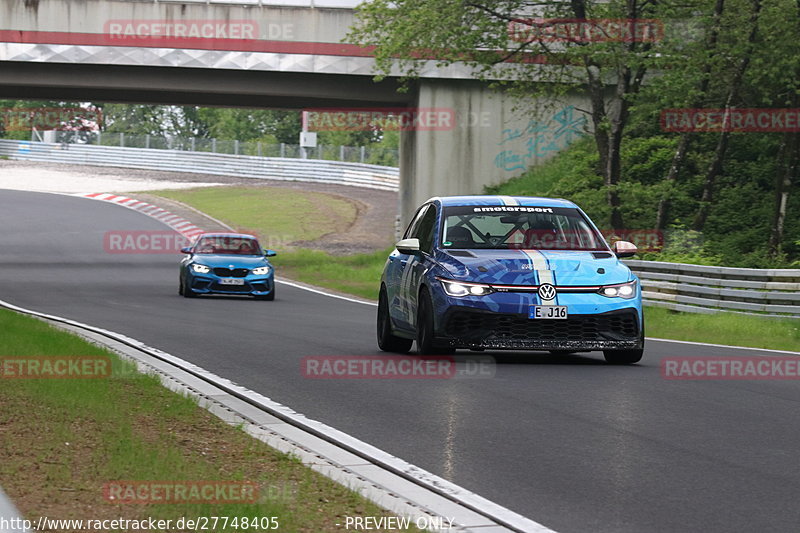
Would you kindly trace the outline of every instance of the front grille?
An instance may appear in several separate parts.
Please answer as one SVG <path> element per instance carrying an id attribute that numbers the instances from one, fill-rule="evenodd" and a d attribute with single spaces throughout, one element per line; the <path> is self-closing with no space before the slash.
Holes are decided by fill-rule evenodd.
<path id="1" fill-rule="evenodd" d="M 638 320 L 635 311 L 619 311 L 593 315 L 573 315 L 564 320 L 530 319 L 524 316 L 464 311 L 454 311 L 446 320 L 445 331 L 447 336 L 471 341 L 496 341 L 500 342 L 533 341 L 575 342 L 580 341 L 622 340 L 638 339 L 639 334 Z"/>
<path id="2" fill-rule="evenodd" d="M 248 269 L 240 268 L 233 269 L 225 268 L 214 268 L 213 270 L 214 274 L 220 277 L 232 277 L 241 278 L 246 277 L 249 271 Z"/>
<path id="3" fill-rule="evenodd" d="M 236 293 L 247 293 L 251 292 L 250 286 L 246 284 L 244 285 L 224 285 L 217 283 L 215 283 L 210 286 L 210 290 L 214 291 Z"/>

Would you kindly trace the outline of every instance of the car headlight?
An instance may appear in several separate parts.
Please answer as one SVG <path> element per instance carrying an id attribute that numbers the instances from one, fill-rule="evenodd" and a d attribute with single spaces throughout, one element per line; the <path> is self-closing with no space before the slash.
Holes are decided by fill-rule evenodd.
<path id="1" fill-rule="evenodd" d="M 207 273 L 210 271 L 210 267 L 200 264 L 193 264 L 192 267 L 193 271 L 197 273 Z"/>
<path id="2" fill-rule="evenodd" d="M 614 298 L 612 297 L 617 297 L 625 299 L 630 299 L 636 297 L 636 281 L 626 283 L 601 287 L 598 293 L 604 296 Z"/>
<path id="3" fill-rule="evenodd" d="M 264 266 L 262 267 L 258 267 L 253 269 L 252 272 L 253 275 L 268 275 L 271 271 L 271 267 L 269 266 Z"/>
<path id="4" fill-rule="evenodd" d="M 485 296 L 495 291 L 490 286 L 482 284 L 459 282 L 439 278 L 440 281 L 446 293 L 450 296 L 457 297 L 461 297 L 470 295 L 475 296 Z"/>

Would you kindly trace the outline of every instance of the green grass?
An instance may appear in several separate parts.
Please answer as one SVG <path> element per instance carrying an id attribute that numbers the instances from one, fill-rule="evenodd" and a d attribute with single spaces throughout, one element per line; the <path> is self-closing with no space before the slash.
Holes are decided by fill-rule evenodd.
<path id="1" fill-rule="evenodd" d="M 278 516 L 281 531 L 313 532 L 341 530 L 335 524 L 344 516 L 381 516 L 387 513 L 344 487 L 303 466 L 294 458 L 278 452 L 198 407 L 195 400 L 170 392 L 154 377 L 135 373 L 134 366 L 95 346 L 37 320 L 5 310 L 0 310 L 0 346 L 1 357 L 104 355 L 112 358 L 114 373 L 102 379 L 10 379 L 0 379 L 0 434 L 0 475 L 5 489 L 27 517 L 47 516 L 63 519 L 155 518 L 168 519 L 197 516 L 249 517 Z M 249 481 L 261 488 L 256 503 L 152 504 L 148 505 L 111 503 L 104 498 L 103 484 L 123 480 L 161 481 L 168 484 L 183 481 Z"/>
<path id="2" fill-rule="evenodd" d="M 781 350 L 800 351 L 800 320 L 790 319 L 765 318 L 731 313 L 706 314 L 675 312 L 662 308 L 646 307 L 645 312 L 647 336 L 652 337 L 691 341 Z"/>
<path id="3" fill-rule="evenodd" d="M 153 194 L 185 203 L 242 231 L 258 235 L 264 245 L 279 249 L 287 243 L 300 240 L 314 240 L 328 233 L 349 227 L 356 220 L 357 210 L 354 204 L 342 198 L 322 193 L 285 188 L 243 187 L 206 187 L 193 189 L 154 191 Z"/>
<path id="4" fill-rule="evenodd" d="M 303 249 L 283 254 L 272 260 L 281 275 L 303 282 L 370 299 L 377 300 L 381 274 L 388 255 L 392 250 L 383 250 L 369 254 L 359 254 L 348 256 L 332 256 L 324 252 L 315 250 Z"/>

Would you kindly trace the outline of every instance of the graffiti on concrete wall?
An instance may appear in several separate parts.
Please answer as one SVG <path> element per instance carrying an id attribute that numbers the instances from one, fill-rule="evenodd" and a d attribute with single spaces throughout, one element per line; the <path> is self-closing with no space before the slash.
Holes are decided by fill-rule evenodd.
<path id="1" fill-rule="evenodd" d="M 586 133 L 587 116 L 572 106 L 568 106 L 554 114 L 546 120 L 531 119 L 525 127 L 520 129 L 503 129 L 501 141 L 497 144 L 502 148 L 494 158 L 495 167 L 507 171 L 523 170 L 529 167 L 535 159 L 545 157 L 566 147 Z"/>

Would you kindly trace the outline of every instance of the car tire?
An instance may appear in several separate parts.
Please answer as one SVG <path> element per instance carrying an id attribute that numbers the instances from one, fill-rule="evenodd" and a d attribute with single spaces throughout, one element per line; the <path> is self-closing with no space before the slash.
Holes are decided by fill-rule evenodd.
<path id="1" fill-rule="evenodd" d="M 270 301 L 274 301 L 275 297 L 276 290 L 274 284 L 271 292 L 267 295 L 261 295 L 255 296 L 255 299 L 260 300 Z"/>
<path id="2" fill-rule="evenodd" d="M 437 346 L 434 341 L 434 332 L 433 305 L 428 290 L 424 288 L 419 292 L 417 315 L 417 350 L 419 355 L 449 355 L 454 353 L 455 349 L 447 347 Z"/>
<path id="3" fill-rule="evenodd" d="M 603 350 L 604 356 L 607 363 L 616 365 L 637 363 L 641 360 L 644 350 L 642 349 L 630 349 L 628 350 Z"/>
<path id="4" fill-rule="evenodd" d="M 644 322 L 642 325 L 642 330 L 640 333 L 640 345 L 643 347 L 639 349 L 617 350 L 603 350 L 604 356 L 607 363 L 620 365 L 623 364 L 632 364 L 640 361 L 644 353 L 645 337 L 645 333 Z"/>
<path id="5" fill-rule="evenodd" d="M 182 280 L 179 279 L 179 283 L 178 294 L 182 297 L 184 293 L 184 289 Z"/>
<path id="6" fill-rule="evenodd" d="M 191 289 L 188 284 L 188 279 L 184 281 L 182 291 L 182 295 L 186 298 L 194 298 L 197 296 Z"/>
<path id="7" fill-rule="evenodd" d="M 382 288 L 380 292 L 377 316 L 377 340 L 379 348 L 383 351 L 388 352 L 405 354 L 409 352 L 413 343 L 413 339 L 408 339 L 395 336 L 391 332 L 391 328 L 388 301 L 385 289 Z"/>

